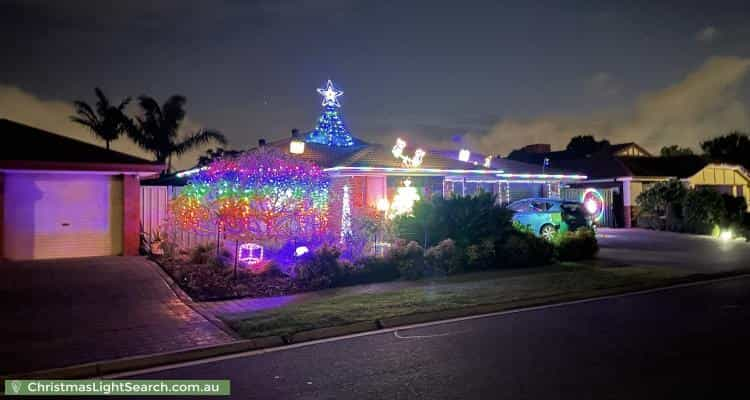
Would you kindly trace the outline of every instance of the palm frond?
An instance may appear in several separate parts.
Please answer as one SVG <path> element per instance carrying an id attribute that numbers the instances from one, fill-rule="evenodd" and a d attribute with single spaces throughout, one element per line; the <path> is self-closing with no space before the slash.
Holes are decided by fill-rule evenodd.
<path id="1" fill-rule="evenodd" d="M 95 88 L 95 93 L 98 100 L 96 104 L 97 108 L 97 113 L 101 116 L 106 115 L 111 106 L 109 101 L 102 90 L 99 87 Z"/>
<path id="2" fill-rule="evenodd" d="M 96 126 L 91 120 L 82 118 L 75 116 L 70 116 L 71 121 L 87 127 L 92 130 L 93 130 L 97 127 Z"/>
<path id="3" fill-rule="evenodd" d="M 181 95 L 172 95 L 163 105 L 162 110 L 163 114 L 162 125 L 164 128 L 168 128 L 170 137 L 176 138 L 179 126 L 186 114 L 184 107 L 187 99 Z"/>
<path id="4" fill-rule="evenodd" d="M 210 130 L 201 130 L 174 146 L 174 151 L 176 155 L 180 155 L 194 148 L 194 147 L 214 141 L 224 145 L 228 144 L 227 143 L 226 137 L 218 131 Z"/>
<path id="5" fill-rule="evenodd" d="M 99 123 L 99 119 L 97 115 L 89 104 L 83 101 L 74 101 L 73 103 L 76 113 L 80 116 L 98 124 Z"/>

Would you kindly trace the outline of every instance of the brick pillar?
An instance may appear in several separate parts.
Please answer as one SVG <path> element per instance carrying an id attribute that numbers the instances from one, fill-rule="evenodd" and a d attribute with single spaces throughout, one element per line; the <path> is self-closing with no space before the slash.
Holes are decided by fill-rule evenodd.
<path id="1" fill-rule="evenodd" d="M 140 236 L 140 185 L 137 175 L 123 175 L 123 256 L 134 256 L 139 254 Z"/>
<path id="2" fill-rule="evenodd" d="M 631 180 L 623 180 L 622 183 L 622 194 L 623 204 L 624 228 L 632 228 L 632 218 L 633 214 L 632 205 L 633 201 L 631 191 Z"/>
<path id="3" fill-rule="evenodd" d="M 632 206 L 624 206 L 623 217 L 624 215 L 624 228 L 631 228 L 632 226 Z"/>
<path id="4" fill-rule="evenodd" d="M 4 260 L 4 205 L 5 183 L 4 185 L 5 174 L 0 171 L 0 260 Z"/>

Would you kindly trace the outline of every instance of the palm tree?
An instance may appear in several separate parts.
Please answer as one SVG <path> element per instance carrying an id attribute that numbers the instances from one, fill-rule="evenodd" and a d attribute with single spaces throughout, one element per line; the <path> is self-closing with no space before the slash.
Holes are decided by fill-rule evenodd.
<path id="1" fill-rule="evenodd" d="M 131 99 L 126 98 L 116 107 L 111 104 L 100 88 L 95 88 L 95 92 L 97 99 L 95 111 L 87 102 L 78 100 L 73 102 L 77 114 L 70 117 L 72 121 L 87 127 L 97 137 L 105 141 L 107 150 L 110 150 L 110 142 L 116 140 L 125 130 L 125 121 L 124 110 Z"/>
<path id="2" fill-rule="evenodd" d="M 153 154 L 157 162 L 166 164 L 167 170 L 163 173 L 168 173 L 171 169 L 171 160 L 173 155 L 178 156 L 198 146 L 213 141 L 223 144 L 227 143 L 225 136 L 217 131 L 203 129 L 183 139 L 178 138 L 179 127 L 185 116 L 184 106 L 186 102 L 186 97 L 179 95 L 172 95 L 161 107 L 156 100 L 147 96 L 138 97 L 138 103 L 143 112 L 143 116 L 136 116 L 134 120 L 128 122 L 127 134 L 139 147 Z"/>

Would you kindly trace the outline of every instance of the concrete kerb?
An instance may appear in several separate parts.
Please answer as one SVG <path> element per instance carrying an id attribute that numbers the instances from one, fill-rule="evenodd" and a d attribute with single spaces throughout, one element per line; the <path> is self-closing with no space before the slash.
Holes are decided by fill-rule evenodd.
<path id="1" fill-rule="evenodd" d="M 25 373 L 15 374 L 4 377 L 2 379 L 63 379 L 94 378 L 109 374 L 153 367 L 169 364 L 191 361 L 231 354 L 280 346 L 285 343 L 279 335 L 255 339 L 241 340 L 224 344 L 208 346 L 200 346 L 177 351 L 158 353 L 140 356 L 135 356 L 50 369 Z"/>

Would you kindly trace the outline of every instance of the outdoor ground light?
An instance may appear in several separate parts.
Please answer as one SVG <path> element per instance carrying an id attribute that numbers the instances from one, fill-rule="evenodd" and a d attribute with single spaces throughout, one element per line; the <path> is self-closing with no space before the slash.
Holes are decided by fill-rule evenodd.
<path id="1" fill-rule="evenodd" d="M 723 230 L 719 236 L 719 238 L 723 241 L 728 241 L 732 239 L 733 238 L 733 234 L 731 230 Z"/>
<path id="2" fill-rule="evenodd" d="M 263 248 L 261 245 L 254 243 L 245 243 L 240 245 L 238 250 L 237 259 L 240 261 L 250 265 L 256 264 L 263 260 Z"/>
<path id="3" fill-rule="evenodd" d="M 300 246 L 296 248 L 294 254 L 297 257 L 299 257 L 309 252 L 309 248 L 306 246 Z"/>

